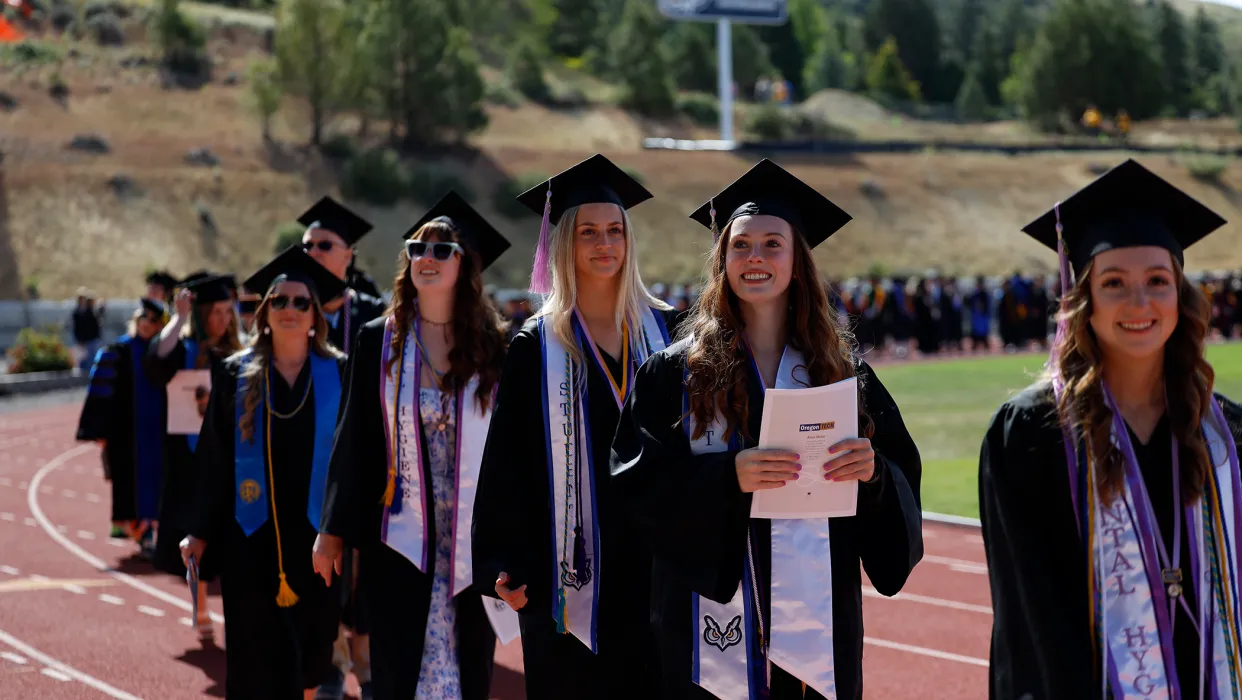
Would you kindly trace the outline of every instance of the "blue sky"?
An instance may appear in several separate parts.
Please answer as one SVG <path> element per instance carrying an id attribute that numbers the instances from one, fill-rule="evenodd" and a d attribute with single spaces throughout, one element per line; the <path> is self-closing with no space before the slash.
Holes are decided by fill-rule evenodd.
<path id="1" fill-rule="evenodd" d="M 1242 9 L 1242 0 L 1200 0 L 1200 2 L 1223 5 L 1232 7 Z"/>

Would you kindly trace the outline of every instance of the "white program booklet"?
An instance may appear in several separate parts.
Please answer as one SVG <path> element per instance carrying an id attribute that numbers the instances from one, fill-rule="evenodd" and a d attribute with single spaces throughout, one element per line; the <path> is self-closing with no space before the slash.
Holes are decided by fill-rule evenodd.
<path id="1" fill-rule="evenodd" d="M 211 371 L 206 369 L 179 370 L 167 386 L 167 430 L 169 434 L 198 435 L 205 415 L 211 388 Z"/>
<path id="2" fill-rule="evenodd" d="M 486 614 L 501 645 L 507 645 L 520 636 L 520 630 L 518 613 L 513 610 L 504 601 L 486 596 L 481 596 Z"/>
<path id="3" fill-rule="evenodd" d="M 850 378 L 827 386 L 788 390 L 768 389 L 765 393 L 759 447 L 790 450 L 800 454 L 802 469 L 796 480 L 789 481 L 781 488 L 756 491 L 752 501 L 751 517 L 774 519 L 807 519 L 852 516 L 856 513 L 858 481 L 833 482 L 826 480 L 823 465 L 831 459 L 827 448 L 843 440 L 858 437 L 858 391 L 856 378 Z"/>

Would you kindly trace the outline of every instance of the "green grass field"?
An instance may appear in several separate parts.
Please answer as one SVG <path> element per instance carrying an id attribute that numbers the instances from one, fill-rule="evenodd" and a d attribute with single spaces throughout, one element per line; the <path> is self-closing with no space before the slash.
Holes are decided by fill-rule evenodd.
<path id="1" fill-rule="evenodd" d="M 923 462 L 922 498 L 924 508 L 930 511 L 978 518 L 977 485 L 978 455 L 982 440 L 994 413 L 1001 403 L 1036 380 L 1046 358 L 1038 353 L 1009 356 L 914 363 L 876 367 L 877 373 L 900 407 L 905 423 L 919 448 Z M 1216 390 L 1232 398 L 1242 397 L 1242 344 L 1210 346 L 1207 355 L 1217 373 Z"/>

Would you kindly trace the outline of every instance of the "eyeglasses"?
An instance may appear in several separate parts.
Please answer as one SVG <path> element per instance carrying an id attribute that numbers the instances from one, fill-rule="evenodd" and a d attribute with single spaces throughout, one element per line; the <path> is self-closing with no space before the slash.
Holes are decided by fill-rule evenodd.
<path id="1" fill-rule="evenodd" d="M 296 311 L 303 312 L 307 311 L 311 308 L 312 300 L 309 296 L 296 296 L 292 297 L 283 294 L 279 294 L 271 297 L 269 301 L 271 308 L 278 310 L 284 310 L 291 304 Z"/>
<path id="2" fill-rule="evenodd" d="M 337 245 L 334 241 L 328 240 L 324 240 L 303 242 L 301 245 L 303 250 L 309 253 L 312 249 L 317 248 L 323 252 L 331 252 Z"/>
<path id="3" fill-rule="evenodd" d="M 457 242 L 437 242 L 429 244 L 428 242 L 419 240 L 408 240 L 405 244 L 407 256 L 412 260 L 426 256 L 429 247 L 434 260 L 446 261 L 455 253 L 463 253 L 462 247 Z"/>

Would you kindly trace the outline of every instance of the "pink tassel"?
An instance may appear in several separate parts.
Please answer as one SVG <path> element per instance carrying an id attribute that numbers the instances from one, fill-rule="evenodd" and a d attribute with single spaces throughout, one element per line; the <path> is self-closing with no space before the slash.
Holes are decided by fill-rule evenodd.
<path id="1" fill-rule="evenodd" d="M 542 295 L 548 295 L 552 290 L 552 284 L 550 266 L 550 216 L 551 180 L 549 182 L 539 237 L 535 254 L 530 286 L 530 292 Z"/>
<path id="2" fill-rule="evenodd" d="M 1063 312 L 1065 308 L 1065 299 L 1073 285 L 1073 277 L 1063 237 L 1063 226 L 1061 221 L 1058 202 L 1054 208 L 1056 217 L 1057 247 L 1059 263 L 1061 296 L 1060 294 L 1059 311 Z M 1058 351 L 1064 341 L 1067 328 L 1067 323 L 1062 314 L 1058 312 L 1058 319 L 1055 332 L 1052 353 L 1049 359 L 1050 364 L 1055 371 L 1055 359 L 1058 355 Z"/>

